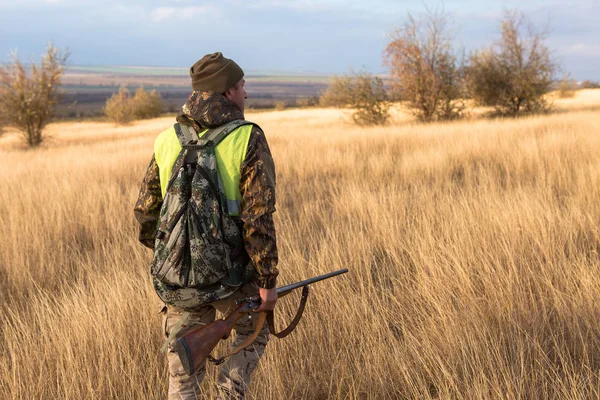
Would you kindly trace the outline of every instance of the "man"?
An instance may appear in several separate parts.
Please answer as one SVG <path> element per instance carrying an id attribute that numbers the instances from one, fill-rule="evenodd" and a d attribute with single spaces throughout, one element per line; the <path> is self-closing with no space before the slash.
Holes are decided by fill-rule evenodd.
<path id="1" fill-rule="evenodd" d="M 262 303 L 256 312 L 272 310 L 277 300 L 276 285 L 278 255 L 272 214 L 275 210 L 275 177 L 274 164 L 264 133 L 256 125 L 244 125 L 231 132 L 215 149 L 219 176 L 224 183 L 229 214 L 234 220 L 239 229 L 243 246 L 230 254 L 230 260 L 248 266 L 251 276 L 238 286 L 223 284 L 217 288 L 198 289 L 193 303 L 183 307 L 167 306 L 163 307 L 165 337 L 169 337 L 173 331 L 213 321 L 217 310 L 222 313 L 228 312 L 236 300 L 259 292 Z M 193 127 L 200 137 L 208 129 L 216 128 L 233 120 L 244 119 L 244 105 L 247 98 L 243 71 L 236 63 L 217 52 L 203 57 L 190 68 L 193 90 L 177 119 L 177 123 Z M 174 127 L 161 133 L 155 141 L 154 154 L 144 178 L 134 212 L 141 226 L 139 240 L 148 247 L 153 249 L 159 214 L 174 161 L 181 149 Z M 253 345 L 228 359 L 221 370 L 218 381 L 220 394 L 225 398 L 243 398 L 249 384 L 251 375 L 264 351 L 268 338 L 268 329 L 265 324 Z M 199 395 L 199 386 L 205 374 L 205 366 L 196 374 L 190 377 L 186 374 L 176 353 L 169 351 L 167 355 L 169 366 L 169 399 L 196 399 Z M 254 332 L 256 319 L 247 315 L 235 324 L 236 337 L 233 346 L 237 346 Z M 155 278 L 154 285 L 158 292 L 165 289 Z"/>

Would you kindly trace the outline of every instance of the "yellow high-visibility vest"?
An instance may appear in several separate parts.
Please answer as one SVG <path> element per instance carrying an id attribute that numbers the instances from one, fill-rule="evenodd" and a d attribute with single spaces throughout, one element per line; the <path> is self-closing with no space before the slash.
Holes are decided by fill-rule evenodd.
<path id="1" fill-rule="evenodd" d="M 241 169 L 241 166 L 246 156 L 248 144 L 253 125 L 243 125 L 233 131 L 218 144 L 215 149 L 218 173 L 222 181 L 225 194 L 227 200 L 228 212 L 230 216 L 238 216 L 242 197 L 239 189 Z M 172 168 L 182 148 L 177 137 L 174 127 L 171 127 L 160 134 L 155 141 L 154 146 L 154 155 L 159 169 L 159 173 L 162 196 L 164 197 L 171 174 Z M 199 137 L 208 131 L 208 128 L 198 133 Z"/>

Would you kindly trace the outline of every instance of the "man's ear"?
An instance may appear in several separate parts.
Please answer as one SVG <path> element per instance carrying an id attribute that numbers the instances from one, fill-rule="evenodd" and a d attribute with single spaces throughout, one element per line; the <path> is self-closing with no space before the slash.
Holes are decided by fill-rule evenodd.
<path id="1" fill-rule="evenodd" d="M 231 100 L 232 99 L 231 96 L 231 89 L 228 89 L 227 91 L 223 93 L 223 96 Z"/>

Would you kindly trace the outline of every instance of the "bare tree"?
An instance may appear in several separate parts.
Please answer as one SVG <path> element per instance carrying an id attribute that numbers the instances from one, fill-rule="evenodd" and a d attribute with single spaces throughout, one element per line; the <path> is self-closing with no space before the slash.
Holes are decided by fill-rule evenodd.
<path id="1" fill-rule="evenodd" d="M 408 21 L 391 35 L 392 40 L 387 46 L 384 52 L 384 63 L 389 67 L 393 83 L 394 94 L 402 100 L 406 101 L 419 120 L 426 122 L 437 120 L 447 120 L 460 118 L 465 108 L 464 97 L 464 89 L 463 58 L 452 47 L 452 33 L 448 16 L 442 11 L 437 10 L 433 11 L 428 9 L 421 19 L 416 19 L 408 13 Z"/>
<path id="2" fill-rule="evenodd" d="M 333 78 L 325 93 L 321 97 L 320 101 L 322 105 L 353 109 L 352 118 L 357 125 L 383 125 L 390 119 L 389 110 L 390 105 L 388 98 L 382 79 L 364 71 L 350 73 L 352 74 Z"/>
<path id="3" fill-rule="evenodd" d="M 471 96 L 481 105 L 494 107 L 497 114 L 515 116 L 521 114 L 543 112 L 549 109 L 550 105 L 544 96 L 552 88 L 554 75 L 557 70 L 557 64 L 552 60 L 549 48 L 544 43 L 546 36 L 546 31 L 539 31 L 520 14 L 515 11 L 511 11 L 506 13 L 501 22 L 501 38 L 489 48 L 475 53 L 471 56 L 471 62 L 468 73 Z"/>
<path id="4" fill-rule="evenodd" d="M 34 147 L 40 145 L 43 141 L 43 128 L 54 119 L 54 108 L 60 98 L 61 77 L 64 71 L 64 67 L 70 54 L 68 50 L 61 50 L 49 43 L 39 65 L 32 63 L 28 73 L 26 68 L 14 52 L 10 61 L 0 67 L 0 113 L 8 124 L 12 125 L 22 132 L 24 138 L 29 146 Z"/>

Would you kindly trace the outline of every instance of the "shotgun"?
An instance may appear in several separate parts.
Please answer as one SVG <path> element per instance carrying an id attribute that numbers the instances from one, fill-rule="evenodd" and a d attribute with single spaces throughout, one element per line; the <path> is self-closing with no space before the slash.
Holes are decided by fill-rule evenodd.
<path id="1" fill-rule="evenodd" d="M 266 320 L 272 334 L 279 338 L 283 338 L 292 332 L 301 318 L 308 296 L 308 285 L 346 273 L 348 268 L 339 270 L 281 287 L 277 289 L 278 298 L 287 295 L 296 289 L 303 288 L 300 306 L 296 314 L 289 326 L 279 333 L 275 332 L 273 320 L 273 311 L 262 312 L 257 315 L 258 321 L 256 329 L 253 335 L 229 353 L 219 358 L 214 358 L 210 354 L 220 341 L 228 338 L 236 322 L 246 313 L 250 313 L 260 305 L 261 300 L 258 294 L 237 301 L 235 309 L 221 319 L 216 320 L 210 323 L 187 331 L 175 339 L 171 346 L 172 351 L 177 353 L 186 372 L 190 375 L 199 370 L 204 360 L 209 360 L 217 365 L 223 363 L 225 359 L 237 353 L 252 344 L 260 332 Z"/>

